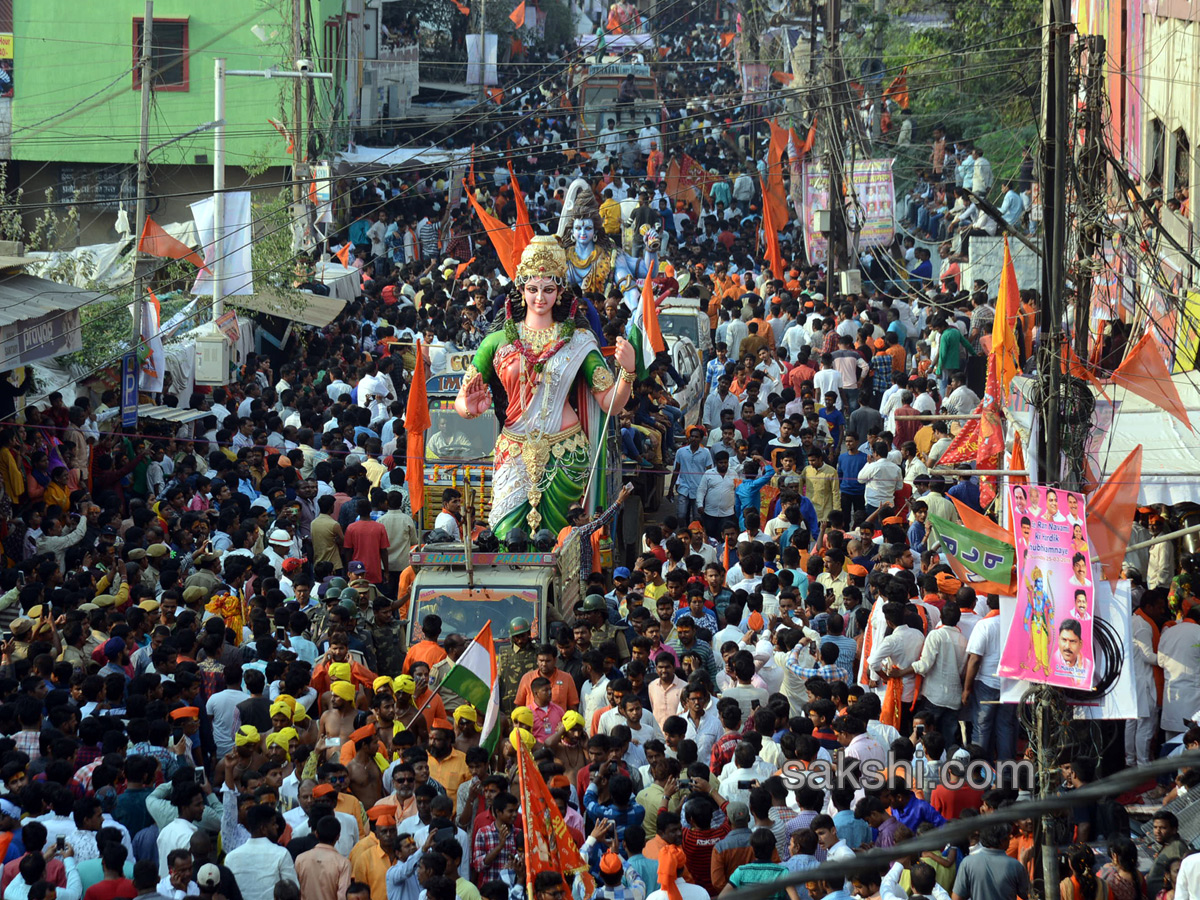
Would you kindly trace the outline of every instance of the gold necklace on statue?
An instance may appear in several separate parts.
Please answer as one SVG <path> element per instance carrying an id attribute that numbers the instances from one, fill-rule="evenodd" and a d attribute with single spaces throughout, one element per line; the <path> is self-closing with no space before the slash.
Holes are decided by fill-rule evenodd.
<path id="1" fill-rule="evenodd" d="M 557 322 L 546 328 L 536 329 L 530 327 L 523 322 L 519 326 L 520 335 L 522 340 L 535 356 L 539 356 L 545 348 L 559 339 L 559 327 Z"/>

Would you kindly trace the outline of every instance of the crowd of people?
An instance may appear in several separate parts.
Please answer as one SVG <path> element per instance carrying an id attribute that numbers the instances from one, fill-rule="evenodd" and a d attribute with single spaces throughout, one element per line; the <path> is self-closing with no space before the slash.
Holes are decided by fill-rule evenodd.
<path id="1" fill-rule="evenodd" d="M 204 414 L 184 427 L 144 420 L 134 434 L 117 429 L 115 394 L 31 403 L 0 430 L 0 511 L 6 567 L 0 571 L 0 891 L 7 900 L 112 900 L 122 898 L 293 900 L 703 900 L 784 878 L 1020 802 L 1031 787 L 996 771 L 1028 750 L 1015 704 L 1000 702 L 998 600 L 955 578 L 929 514 L 958 522 L 956 500 L 981 512 L 978 480 L 934 472 L 958 424 L 928 415 L 968 416 L 976 407 L 996 285 L 961 283 L 957 254 L 944 246 L 940 270 L 913 241 L 892 250 L 906 264 L 856 295 L 830 294 L 825 270 L 804 261 L 794 225 L 780 236 L 789 262 L 778 279 L 756 254 L 762 149 L 725 97 L 741 93 L 730 63 L 662 69 L 666 116 L 631 109 L 591 157 L 561 149 L 578 125 L 568 103 L 527 118 L 507 155 L 500 126 L 480 125 L 477 200 L 506 223 L 516 220 L 515 176 L 539 231 L 554 232 L 571 180 L 585 178 L 610 236 L 643 224 L 670 236 L 653 285 L 706 313 L 716 354 L 706 362 L 698 422 L 678 407 L 679 373 L 661 356 L 616 416 L 627 477 L 663 487 L 664 506 L 632 536 L 610 535 L 623 564 L 585 573 L 581 604 L 563 623 L 513 619 L 502 632 L 499 740 L 483 732 L 487 712 L 447 688 L 447 676 L 472 639 L 425 615 L 406 647 L 418 530 L 405 479 L 405 405 L 418 351 L 435 374 L 501 324 L 509 285 L 474 212 L 427 172 L 344 184 L 354 201 L 346 241 L 362 292 L 328 328 L 308 329 L 279 351 L 246 357 L 227 386 L 159 399 Z M 1136 604 L 1130 653 L 1140 716 L 1124 728 L 1124 764 L 1200 744 L 1200 607 L 1190 602 L 1200 562 L 1160 543 L 1125 560 Z M 1184 767 L 1171 784 L 1147 785 L 1146 800 L 1163 804 L 1141 844 L 1153 863 L 1144 874 L 1123 808 L 1113 800 L 1075 804 L 1055 825 L 1065 854 L 1061 895 L 1079 900 L 1196 897 L 1200 868 L 1175 814 L 1200 776 Z M 797 879 L 774 900 L 1026 898 L 1040 874 L 1036 824 L 983 821 L 967 838 L 841 879 Z M 527 748 L 595 882 L 546 870 L 527 880 L 523 813 L 516 765 L 519 746 Z M 685 152 L 710 174 L 700 214 L 666 196 L 665 159 Z M 829 763 L 883 764 L 894 776 L 885 787 L 797 784 L 795 774 Z M 619 286 L 602 281 L 582 289 L 605 339 L 629 333 L 632 313 Z M 922 233 L 943 234 L 935 203 L 946 175 L 936 168 L 910 198 L 909 213 Z M 1111 756 L 1076 754 L 1062 761 L 1062 792 L 1077 790 L 1111 771 Z M 716 28 L 701 26 L 666 38 L 678 55 L 722 60 Z M 435 523 L 445 540 L 468 540 L 461 491 L 445 489 Z M 1025 293 L 1020 319 L 1021 360 L 1032 357 L 1037 294 Z M 557 85 L 554 81 L 506 100 L 508 111 L 537 112 Z M 1133 540 L 1166 530 L 1167 511 L 1141 509 Z M 991 773 L 982 785 L 948 777 L 952 763 Z M 638 198 L 631 222 L 613 205 Z M 311 284 L 302 259 L 296 283 Z"/>

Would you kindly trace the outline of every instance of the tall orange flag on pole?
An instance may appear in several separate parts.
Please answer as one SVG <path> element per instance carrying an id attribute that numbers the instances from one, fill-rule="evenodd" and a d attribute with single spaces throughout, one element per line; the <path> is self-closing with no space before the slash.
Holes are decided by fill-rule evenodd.
<path id="1" fill-rule="evenodd" d="M 770 139 L 768 151 L 768 169 L 766 186 L 764 190 L 764 206 L 771 204 L 772 219 L 777 227 L 781 227 L 788 222 L 788 211 L 782 177 L 782 156 L 789 145 L 789 131 L 778 126 L 774 120 L 768 120 L 770 131 Z"/>
<path id="2" fill-rule="evenodd" d="M 514 232 L 509 227 L 486 211 L 475 197 L 474 189 L 466 192 L 469 201 L 493 245 L 499 260 L 509 278 L 514 278 L 516 269 L 513 260 L 513 254 Z"/>
<path id="3" fill-rule="evenodd" d="M 406 481 L 409 489 L 410 507 L 415 517 L 424 504 L 424 463 L 425 457 L 424 434 L 431 424 L 426 388 L 422 341 L 417 339 L 413 379 L 410 385 L 405 417 L 405 426 L 407 434 L 406 452 L 407 458 Z"/>
<path id="4" fill-rule="evenodd" d="M 775 215 L 770 203 L 764 200 L 763 207 L 763 230 L 765 235 L 767 248 L 767 257 L 770 263 L 773 278 L 777 280 L 783 280 L 784 271 L 775 219 Z M 765 196 L 767 190 L 767 183 L 760 179 Z"/>
<path id="5" fill-rule="evenodd" d="M 536 876 L 544 872 L 574 875 L 582 879 L 585 887 L 584 896 L 590 897 L 594 891 L 594 883 L 587 860 L 581 855 L 547 786 L 524 742 L 518 739 L 514 743 L 517 754 L 517 782 L 524 825 L 526 896 L 534 896 L 533 886 Z"/>
<path id="6" fill-rule="evenodd" d="M 1017 328 L 1020 298 L 1016 274 L 1010 251 L 1008 236 L 1004 235 L 1004 257 L 993 324 L 991 353 L 996 363 L 996 374 L 1001 392 L 1000 404 L 1006 407 L 1012 378 L 1019 372 L 1019 356 L 1015 333 Z"/>
<path id="7" fill-rule="evenodd" d="M 525 0 L 521 0 L 517 7 L 511 12 L 509 17 L 517 29 L 525 27 L 526 13 L 526 5 Z"/>
<path id="8" fill-rule="evenodd" d="M 511 162 L 507 164 L 510 175 L 513 193 L 516 217 L 512 254 L 514 270 L 519 263 L 522 254 L 526 246 L 532 241 L 534 234 L 524 196 L 521 190 Z"/>

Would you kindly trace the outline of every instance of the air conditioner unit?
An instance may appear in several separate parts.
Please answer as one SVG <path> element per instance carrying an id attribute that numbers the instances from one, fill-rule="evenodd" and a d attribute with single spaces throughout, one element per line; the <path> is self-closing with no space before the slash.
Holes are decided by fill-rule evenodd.
<path id="1" fill-rule="evenodd" d="M 862 285 L 861 271 L 856 269 L 845 270 L 838 273 L 839 277 L 840 292 L 844 295 L 861 293 Z"/>
<path id="2" fill-rule="evenodd" d="M 196 349 L 195 366 L 195 382 L 199 385 L 226 385 L 229 381 L 230 353 L 230 342 L 224 334 L 218 333 L 198 335 L 195 344 Z"/>

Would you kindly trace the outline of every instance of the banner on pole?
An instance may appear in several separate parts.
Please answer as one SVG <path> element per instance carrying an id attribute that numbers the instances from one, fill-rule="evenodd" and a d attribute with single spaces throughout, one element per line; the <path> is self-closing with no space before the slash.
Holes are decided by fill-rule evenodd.
<path id="1" fill-rule="evenodd" d="M 852 176 L 845 179 L 844 192 L 847 204 L 846 210 L 847 222 L 852 232 L 859 227 L 858 244 L 860 248 L 885 245 L 892 241 L 895 231 L 895 191 L 892 170 L 894 158 L 860 160 L 855 162 Z M 823 264 L 827 258 L 828 237 L 815 228 L 815 212 L 830 210 L 830 191 L 828 171 L 822 161 L 805 161 L 803 175 L 803 200 L 800 209 L 809 264 Z"/>
<path id="2" fill-rule="evenodd" d="M 1003 646 L 999 666 L 999 676 L 1075 689 L 1091 689 L 1094 675 L 1094 588 L 1088 550 L 1085 501 L 1082 494 L 1036 485 L 1015 485 L 1008 487 L 1017 564 L 1017 597 L 1008 637 Z"/>
<path id="3" fill-rule="evenodd" d="M 1009 585 L 1015 556 L 1013 546 L 997 540 L 930 513 L 928 520 L 942 542 L 947 553 L 956 558 L 973 577 L 971 583 L 988 582 Z"/>

